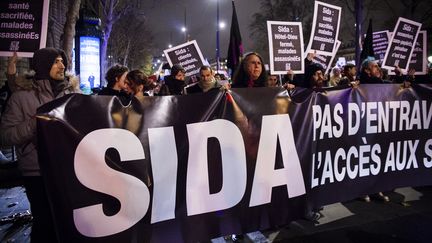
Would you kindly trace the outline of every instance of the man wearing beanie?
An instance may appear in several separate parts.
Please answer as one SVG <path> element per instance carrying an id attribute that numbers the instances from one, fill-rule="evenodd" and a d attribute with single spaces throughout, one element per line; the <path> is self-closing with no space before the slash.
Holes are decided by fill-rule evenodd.
<path id="1" fill-rule="evenodd" d="M 324 71 L 323 66 L 317 63 L 312 63 L 308 65 L 307 64 L 305 71 L 304 79 L 303 83 L 303 87 L 308 88 L 323 88 L 325 85 Z"/>
<path id="2" fill-rule="evenodd" d="M 185 72 L 184 68 L 180 65 L 176 64 L 172 66 L 171 70 L 170 75 L 164 78 L 165 83 L 161 88 L 160 95 L 181 95 L 185 86 Z"/>
<path id="3" fill-rule="evenodd" d="M 17 91 L 12 94 L 8 102 L 5 112 L 2 114 L 0 126 L 0 145 L 15 145 L 17 149 L 18 161 L 18 167 L 23 177 L 26 193 L 30 203 L 32 214 L 34 219 L 32 229 L 31 238 L 31 242 L 56 242 L 56 237 L 49 204 L 39 167 L 37 150 L 36 123 L 35 115 L 38 107 L 66 94 L 78 91 L 78 82 L 74 87 L 65 76 L 65 72 L 67 65 L 67 60 L 64 51 L 56 48 L 44 48 L 35 52 L 31 63 L 31 68 L 35 71 L 34 75 L 30 81 L 31 85 L 26 89 L 22 89 Z M 16 77 L 16 73 L 8 73 L 8 82 L 15 82 Z M 16 65 L 10 61 L 9 65 Z"/>

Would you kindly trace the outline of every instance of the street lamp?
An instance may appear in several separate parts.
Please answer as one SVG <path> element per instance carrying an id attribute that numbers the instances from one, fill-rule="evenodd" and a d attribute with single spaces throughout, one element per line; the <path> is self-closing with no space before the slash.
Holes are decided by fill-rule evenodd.
<path id="1" fill-rule="evenodd" d="M 219 0 L 217 0 L 217 5 L 216 22 L 217 26 L 216 35 L 216 70 L 217 68 L 216 72 L 218 72 L 220 68 L 220 44 L 219 37 L 220 27 L 219 10 Z"/>
<path id="2" fill-rule="evenodd" d="M 220 29 L 224 29 L 226 25 L 225 22 L 221 21 L 220 23 L 219 21 L 219 27 Z"/>
<path id="3" fill-rule="evenodd" d="M 186 27 L 182 27 L 181 30 L 184 34 L 184 37 L 186 43 L 187 41 L 187 28 Z"/>

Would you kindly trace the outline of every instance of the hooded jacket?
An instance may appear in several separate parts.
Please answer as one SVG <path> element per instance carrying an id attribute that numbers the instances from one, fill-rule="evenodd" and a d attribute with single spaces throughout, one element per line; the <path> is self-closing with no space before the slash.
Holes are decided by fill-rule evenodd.
<path id="1" fill-rule="evenodd" d="M 40 176 L 36 140 L 36 119 L 35 117 L 38 107 L 66 94 L 79 92 L 78 82 L 67 79 L 63 81 L 57 81 L 56 87 L 62 89 L 54 92 L 52 85 L 53 81 L 49 79 L 49 72 L 55 59 L 59 54 L 65 58 L 64 52 L 58 49 L 50 48 L 44 48 L 35 52 L 32 65 L 36 72 L 34 77 L 30 80 L 31 84 L 22 89 L 12 93 L 5 110 L 1 117 L 0 130 L 0 145 L 15 145 L 17 150 L 18 160 L 18 166 L 23 176 Z M 16 82 L 16 76 L 14 75 L 8 75 L 8 82 Z M 45 63 L 39 66 L 40 61 Z"/>

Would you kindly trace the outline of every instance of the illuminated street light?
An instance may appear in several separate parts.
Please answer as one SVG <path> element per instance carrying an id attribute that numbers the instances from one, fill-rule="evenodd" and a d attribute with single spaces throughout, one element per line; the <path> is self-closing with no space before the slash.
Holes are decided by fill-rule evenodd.
<path id="1" fill-rule="evenodd" d="M 428 59 L 429 63 L 432 63 L 432 56 L 429 56 Z"/>
<path id="2" fill-rule="evenodd" d="M 184 40 L 186 43 L 187 39 L 187 28 L 186 27 L 182 27 L 181 30 L 184 34 Z"/>
<path id="3" fill-rule="evenodd" d="M 220 29 L 224 29 L 226 25 L 225 22 L 221 21 L 220 23 L 219 21 L 219 27 Z"/>
<path id="4" fill-rule="evenodd" d="M 168 48 L 172 48 L 172 44 L 170 44 L 169 43 Z"/>

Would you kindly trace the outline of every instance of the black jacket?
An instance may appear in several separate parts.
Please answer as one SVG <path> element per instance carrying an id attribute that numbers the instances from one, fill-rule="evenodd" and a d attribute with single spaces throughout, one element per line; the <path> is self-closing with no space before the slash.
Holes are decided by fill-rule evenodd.
<path id="1" fill-rule="evenodd" d="M 125 92 L 120 90 L 116 90 L 109 87 L 105 87 L 97 94 L 99 95 L 116 96 L 120 99 L 121 103 L 125 106 L 128 105 L 131 100 L 131 95 Z"/>

